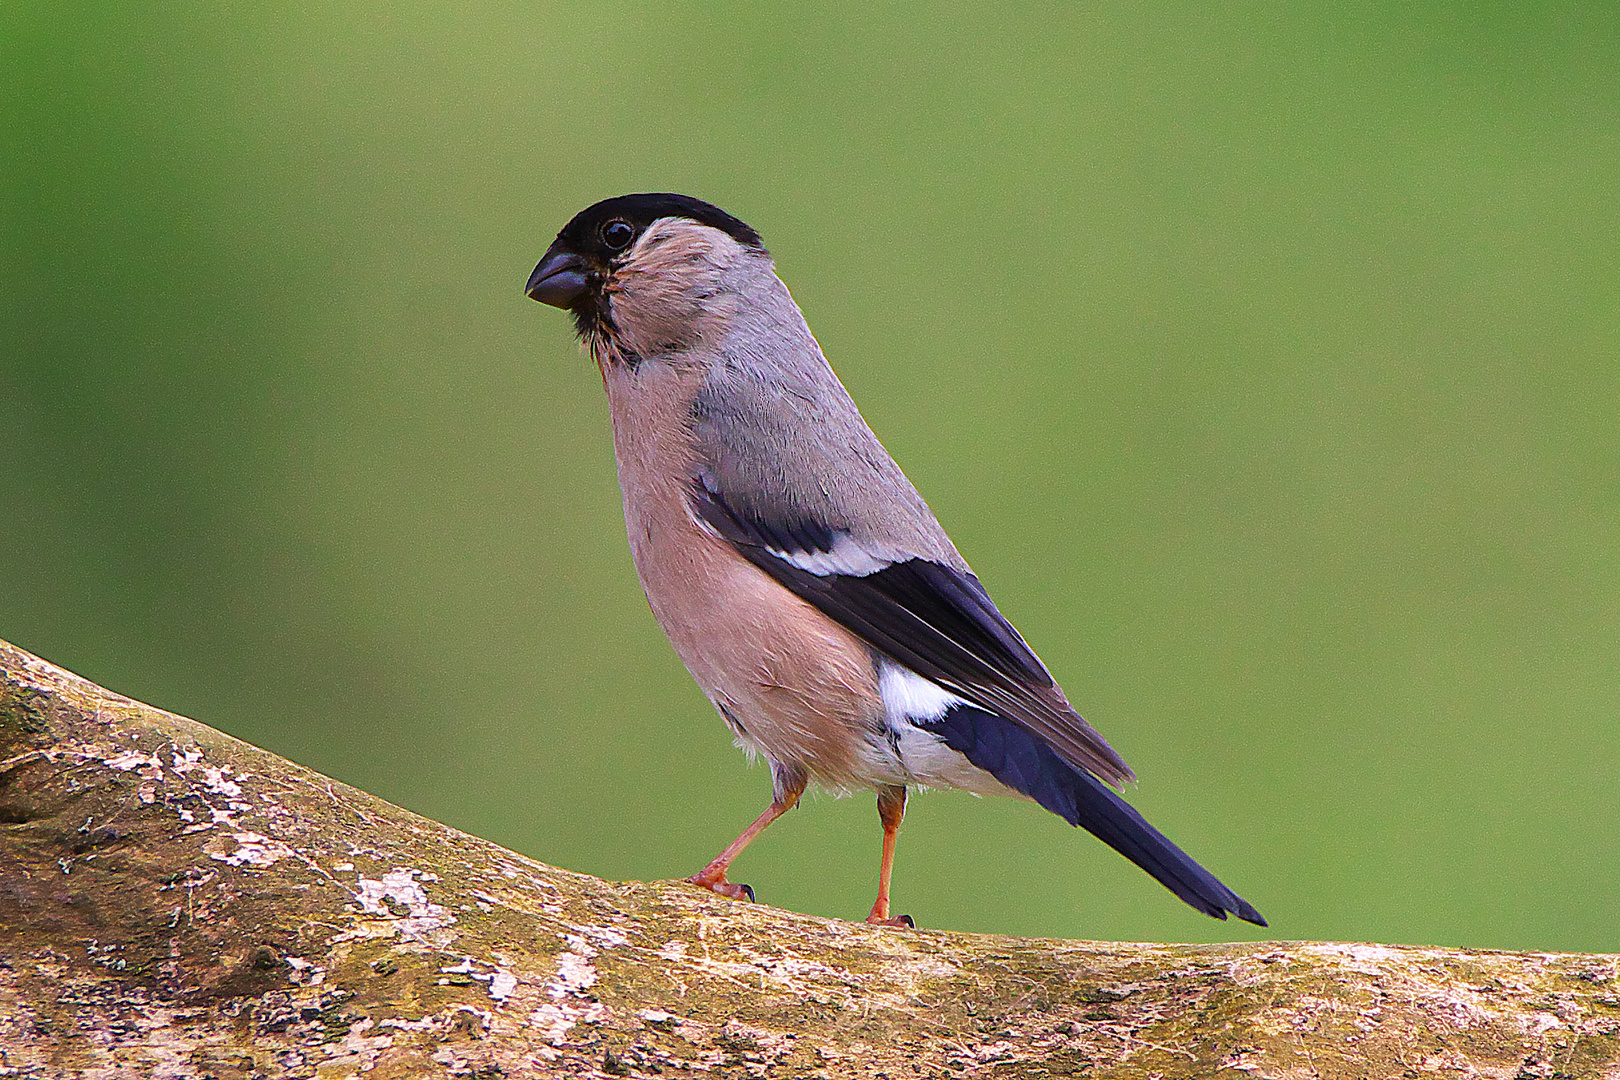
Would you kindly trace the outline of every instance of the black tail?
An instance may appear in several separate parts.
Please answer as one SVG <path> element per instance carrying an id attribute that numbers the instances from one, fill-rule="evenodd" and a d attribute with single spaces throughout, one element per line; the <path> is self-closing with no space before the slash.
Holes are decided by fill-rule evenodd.
<path id="1" fill-rule="evenodd" d="M 1084 828 L 1153 876 L 1190 906 L 1223 921 L 1229 913 L 1261 927 L 1268 924 L 1255 908 L 1224 885 L 1145 820 L 1134 808 L 1090 773 L 1070 766 L 1042 741 L 1012 721 L 967 705 L 956 705 L 938 719 L 920 724 L 1003 784 L 1026 795 L 1072 824 Z"/>

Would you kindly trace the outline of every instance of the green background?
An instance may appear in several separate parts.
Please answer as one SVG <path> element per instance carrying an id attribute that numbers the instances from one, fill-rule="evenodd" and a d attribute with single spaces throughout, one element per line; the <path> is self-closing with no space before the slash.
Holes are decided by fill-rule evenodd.
<path id="1" fill-rule="evenodd" d="M 1269 916 L 1276 936 L 1587 950 L 1620 949 L 1620 11 L 1613 3 L 1122 4 L 428 4 L 394 1 L 335 5 L 4 4 L 0 28 L 0 635 L 125 693 L 192 716 L 414 809 L 562 866 L 622 879 L 692 873 L 767 802 L 768 774 L 748 767 L 652 623 L 627 558 L 600 382 L 562 314 L 521 296 L 526 276 L 558 227 L 590 201 L 631 190 L 684 190 L 718 203 L 760 229 L 837 370 L 1002 606 L 1142 779 L 1131 798 L 1151 819 Z M 1112 852 L 1031 805 L 935 792 L 913 800 L 897 860 L 896 906 L 928 926 L 1095 938 L 1213 940 L 1263 935 L 1196 915 Z M 788 908 L 859 918 L 872 900 L 879 838 L 871 797 L 811 800 L 748 851 L 733 875 Z"/>

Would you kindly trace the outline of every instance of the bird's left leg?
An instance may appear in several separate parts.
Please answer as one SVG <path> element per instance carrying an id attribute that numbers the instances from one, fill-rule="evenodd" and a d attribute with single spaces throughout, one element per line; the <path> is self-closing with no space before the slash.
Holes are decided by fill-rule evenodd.
<path id="1" fill-rule="evenodd" d="M 890 918 L 890 888 L 897 833 L 903 818 L 907 795 L 906 787 L 899 785 L 888 785 L 878 788 L 877 804 L 884 835 L 883 839 L 878 896 L 865 922 L 878 925 L 915 927 L 914 921 L 908 914 Z"/>
<path id="2" fill-rule="evenodd" d="M 771 805 L 745 830 L 700 872 L 686 879 L 691 883 L 732 899 L 756 900 L 752 888 L 745 884 L 727 882 L 726 873 L 732 861 L 768 826 L 798 803 L 808 783 L 808 775 L 801 770 L 776 768 L 773 763 L 774 798 Z"/>

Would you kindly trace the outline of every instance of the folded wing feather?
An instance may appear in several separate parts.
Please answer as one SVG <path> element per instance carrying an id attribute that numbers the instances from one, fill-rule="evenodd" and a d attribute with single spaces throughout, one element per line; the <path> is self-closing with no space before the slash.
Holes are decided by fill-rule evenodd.
<path id="1" fill-rule="evenodd" d="M 886 562 L 863 549 L 848 533 L 819 523 L 765 520 L 761 514 L 734 511 L 711 478 L 694 479 L 689 493 L 693 512 L 757 567 L 890 658 L 978 706 L 1014 722 L 1044 742 L 1064 760 L 1116 785 L 1135 778 L 1125 762 L 1069 704 L 1042 663 L 999 611 L 973 574 L 923 558 Z"/>

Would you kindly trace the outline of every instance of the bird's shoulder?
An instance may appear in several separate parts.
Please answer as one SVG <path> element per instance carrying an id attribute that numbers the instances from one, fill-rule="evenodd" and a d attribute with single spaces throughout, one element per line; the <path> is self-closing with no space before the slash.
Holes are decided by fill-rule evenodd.
<path id="1" fill-rule="evenodd" d="M 920 494 L 869 427 L 848 392 L 819 355 L 793 355 L 796 349 L 767 367 L 745 363 L 715 364 L 700 385 L 691 406 L 691 429 L 702 481 L 734 510 L 769 527 L 839 534 L 872 558 L 888 562 L 920 557 L 966 571 L 966 564 Z"/>

